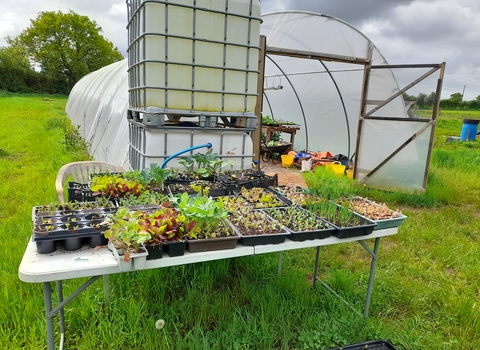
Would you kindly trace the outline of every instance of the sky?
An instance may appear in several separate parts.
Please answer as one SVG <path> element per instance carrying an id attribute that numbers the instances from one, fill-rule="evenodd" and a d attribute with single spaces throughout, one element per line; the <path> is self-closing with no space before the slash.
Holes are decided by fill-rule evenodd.
<path id="1" fill-rule="evenodd" d="M 390 64 L 446 63 L 446 68 L 441 99 L 449 98 L 452 93 L 464 93 L 464 100 L 472 100 L 480 95 L 480 0 L 297 0 L 260 0 L 262 13 L 287 10 L 301 10 L 321 13 L 338 18 L 354 26 L 371 40 Z M 35 19 L 41 11 L 58 11 L 67 12 L 71 10 L 78 14 L 87 16 L 102 28 L 102 35 L 109 40 L 126 56 L 127 38 L 127 8 L 125 0 L 26 0 L 2 1 L 0 15 L 0 46 L 6 46 L 5 36 L 15 37 L 31 25 L 31 20 Z M 434 90 L 434 86 L 430 91 L 420 91 L 428 94 Z"/>

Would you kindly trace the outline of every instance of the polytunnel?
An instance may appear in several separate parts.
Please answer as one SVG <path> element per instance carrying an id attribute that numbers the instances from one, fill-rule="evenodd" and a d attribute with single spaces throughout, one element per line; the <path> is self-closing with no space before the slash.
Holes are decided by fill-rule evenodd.
<path id="1" fill-rule="evenodd" d="M 391 189 L 422 190 L 426 189 L 426 181 L 437 110 L 433 112 L 431 119 L 409 118 L 401 94 L 419 81 L 414 82 L 406 88 L 400 88 L 394 76 L 393 69 L 372 42 L 353 26 L 339 19 L 321 14 L 301 11 L 282 11 L 263 15 L 259 33 L 266 38 L 266 47 L 261 52 L 259 60 L 264 62 L 263 89 L 263 98 L 257 100 L 257 105 L 263 105 L 262 116 L 270 115 L 273 119 L 293 121 L 301 126 L 294 143 L 295 150 L 324 151 L 344 155 L 354 161 L 354 173 L 357 181 L 376 188 Z M 80 125 L 80 131 L 90 145 L 92 155 L 95 159 L 113 162 L 128 168 L 129 132 L 127 117 L 129 90 L 127 75 L 128 64 L 126 59 L 103 68 L 84 77 L 76 84 L 69 97 L 66 110 L 74 125 Z M 424 77 L 440 69 L 443 78 L 444 64 L 438 65 L 422 65 L 422 68 L 432 68 Z M 442 78 L 438 80 L 437 99 L 440 95 Z"/>

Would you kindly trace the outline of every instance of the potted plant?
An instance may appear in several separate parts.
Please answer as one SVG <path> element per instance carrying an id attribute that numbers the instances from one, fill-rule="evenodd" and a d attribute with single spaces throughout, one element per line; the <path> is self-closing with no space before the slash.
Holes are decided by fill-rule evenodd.
<path id="1" fill-rule="evenodd" d="M 152 237 L 140 224 L 140 220 L 144 218 L 146 214 L 140 211 L 131 211 L 126 207 L 120 207 L 115 214 L 109 215 L 109 227 L 104 234 L 105 238 L 109 239 L 109 246 L 113 251 L 119 261 L 119 266 L 122 271 L 131 269 L 131 258 L 138 258 L 138 264 L 135 264 L 135 268 L 141 268 L 141 262 L 145 260 L 148 253 L 145 248 L 143 243 Z"/>
<path id="2" fill-rule="evenodd" d="M 168 205 L 168 203 L 163 203 L 160 209 L 149 214 L 140 222 L 140 226 L 152 236 L 144 244 L 149 252 L 148 261 L 156 258 L 161 258 L 160 254 L 163 248 L 171 257 L 184 255 L 187 235 L 191 229 L 195 226 L 194 222 L 190 221 L 175 208 Z"/>
<path id="3" fill-rule="evenodd" d="M 226 220 L 228 213 L 224 203 L 216 200 L 211 197 L 203 196 L 192 197 L 185 192 L 173 198 L 174 203 L 182 215 L 184 215 L 195 224 L 188 233 L 187 247 L 190 252 L 195 252 L 211 250 L 228 249 L 235 248 L 237 242 L 240 238 Z"/>
<path id="4" fill-rule="evenodd" d="M 164 192 L 164 182 L 167 180 L 171 173 L 171 170 L 167 168 L 161 168 L 157 163 L 152 163 L 149 168 L 141 170 L 129 170 L 124 173 L 123 176 L 125 179 L 133 181 L 140 183 L 143 187 L 148 189 L 154 192 Z"/>

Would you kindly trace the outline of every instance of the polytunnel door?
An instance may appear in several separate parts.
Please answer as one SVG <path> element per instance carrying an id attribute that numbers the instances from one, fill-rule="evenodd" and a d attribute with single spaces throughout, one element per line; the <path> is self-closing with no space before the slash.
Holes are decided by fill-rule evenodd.
<path id="1" fill-rule="evenodd" d="M 444 64 L 432 65 L 431 73 L 441 68 L 440 75 L 437 85 L 437 91 L 431 118 L 410 117 L 406 111 L 402 94 L 414 85 L 417 81 L 410 83 L 405 89 L 398 89 L 388 97 L 383 96 L 380 100 L 378 96 L 372 95 L 372 89 L 364 89 L 363 104 L 358 127 L 357 144 L 354 165 L 354 175 L 358 183 L 374 188 L 388 190 L 424 191 L 426 188 L 434 133 L 437 116 L 443 77 Z M 366 86 L 370 87 L 379 77 L 372 66 L 370 72 L 367 68 Z M 382 74 L 388 71 L 382 69 Z"/>

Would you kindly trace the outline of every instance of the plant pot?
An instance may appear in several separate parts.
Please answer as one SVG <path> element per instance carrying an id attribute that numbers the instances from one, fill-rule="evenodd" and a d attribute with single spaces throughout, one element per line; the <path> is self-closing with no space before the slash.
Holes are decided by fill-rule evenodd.
<path id="1" fill-rule="evenodd" d="M 232 249 L 236 247 L 237 243 L 241 237 L 235 232 L 234 236 L 221 237 L 206 239 L 197 239 L 193 240 L 189 239 L 187 242 L 187 248 L 190 253 L 210 251 L 229 249 Z"/>
<path id="2" fill-rule="evenodd" d="M 52 253 L 56 251 L 56 247 L 57 241 L 53 240 L 47 240 L 45 241 L 40 241 L 36 242 L 37 252 L 40 254 L 48 254 Z"/>
<path id="3" fill-rule="evenodd" d="M 108 238 L 107 240 L 101 232 L 100 234 L 89 237 L 89 246 L 92 248 L 94 248 L 98 246 L 104 246 L 108 244 Z"/>
<path id="4" fill-rule="evenodd" d="M 147 256 L 148 256 L 148 252 L 145 248 L 145 252 L 143 253 L 135 253 L 133 257 L 131 255 L 131 259 L 133 259 L 133 266 L 136 270 L 140 270 L 144 269 L 145 264 Z"/>
<path id="5" fill-rule="evenodd" d="M 86 215 L 93 214 L 101 214 L 103 213 L 103 209 L 101 208 L 92 208 L 90 209 L 82 209 L 81 213 Z"/>
<path id="6" fill-rule="evenodd" d="M 52 231 L 58 230 L 58 226 L 54 224 L 41 224 L 35 226 L 34 231 L 35 237 L 42 237 L 49 236 Z"/>
<path id="7" fill-rule="evenodd" d="M 127 261 L 125 261 L 124 256 L 125 254 L 123 250 L 118 249 L 110 242 L 108 242 L 108 248 L 113 254 L 118 263 L 121 272 L 125 272 L 131 270 L 133 265 L 134 268 L 139 270 L 144 268 L 144 266 L 148 253 L 147 249 L 142 245 L 141 248 L 142 252 L 134 253 L 130 252 L 130 259 Z"/>
<path id="8" fill-rule="evenodd" d="M 104 214 L 100 212 L 98 213 L 94 213 L 88 214 L 84 216 L 84 219 L 89 221 L 98 220 L 103 220 L 105 218 L 105 214 Z"/>
<path id="9" fill-rule="evenodd" d="M 161 259 L 163 255 L 163 244 L 158 244 L 152 245 L 148 244 L 150 245 L 145 245 L 146 250 L 147 248 L 148 254 L 146 260 L 152 260 Z"/>
<path id="10" fill-rule="evenodd" d="M 163 250 L 167 253 L 168 253 L 169 257 L 182 256 L 183 256 L 185 251 L 186 245 L 186 241 L 165 241 L 163 245 Z"/>
<path id="11" fill-rule="evenodd" d="M 84 225 L 83 224 L 73 223 L 68 224 L 68 223 L 60 226 L 61 229 L 69 232 L 74 233 L 78 231 L 79 229 L 83 228 Z"/>
<path id="12" fill-rule="evenodd" d="M 82 241 L 81 238 L 77 237 L 73 238 L 69 238 L 64 240 L 64 249 L 67 251 L 74 251 L 80 249 L 82 245 Z"/>

